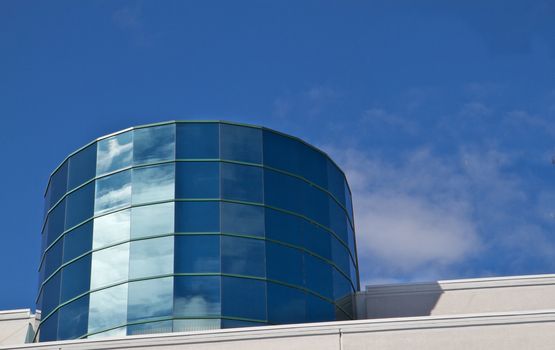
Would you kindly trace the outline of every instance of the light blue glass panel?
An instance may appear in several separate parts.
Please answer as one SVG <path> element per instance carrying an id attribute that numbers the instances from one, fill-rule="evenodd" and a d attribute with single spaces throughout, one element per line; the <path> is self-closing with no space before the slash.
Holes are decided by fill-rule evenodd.
<path id="1" fill-rule="evenodd" d="M 89 295 L 86 295 L 60 308 L 59 312 L 59 319 L 58 340 L 76 339 L 86 334 L 88 327 L 88 323 Z"/>
<path id="2" fill-rule="evenodd" d="M 221 236 L 222 272 L 224 273 L 237 274 L 241 275 L 265 277 L 265 245 L 263 240 L 225 236 Z"/>
<path id="3" fill-rule="evenodd" d="M 173 267 L 174 259 L 173 254 L 174 240 L 173 236 L 159 238 L 135 241 L 131 242 L 130 253 L 130 260 L 129 275 L 131 279 L 169 274 L 173 273 Z"/>
<path id="4" fill-rule="evenodd" d="M 176 276 L 174 283 L 174 317 L 181 317 L 216 316 L 221 315 L 221 299 L 220 276 Z"/>
<path id="5" fill-rule="evenodd" d="M 133 156 L 132 132 L 126 132 L 121 134 L 98 141 L 96 171 L 97 176 L 106 173 L 130 166 Z"/>
<path id="6" fill-rule="evenodd" d="M 96 182 L 95 207 L 95 214 L 99 214 L 129 205 L 131 202 L 131 170 L 122 172 L 99 179 Z"/>
<path id="7" fill-rule="evenodd" d="M 129 283 L 128 318 L 128 322 L 132 322 L 154 318 L 167 316 L 171 316 L 173 304 L 173 277 L 162 278 L 139 281 Z"/>
<path id="8" fill-rule="evenodd" d="M 262 130 L 255 128 L 225 124 L 220 124 L 220 133 L 221 151 L 220 149 L 221 158 L 227 160 L 232 160 L 262 164 Z"/>
<path id="9" fill-rule="evenodd" d="M 91 273 L 91 289 L 95 289 L 116 283 L 128 280 L 129 262 L 129 243 L 125 243 L 119 245 L 93 252 L 92 254 Z"/>
<path id="10" fill-rule="evenodd" d="M 132 203 L 137 204 L 158 201 L 169 200 L 174 198 L 174 184 L 175 168 L 173 163 L 154 166 L 144 167 L 133 169 L 133 174 L 132 178 L 133 182 L 132 189 Z"/>
<path id="11" fill-rule="evenodd" d="M 221 192 L 222 198 L 242 201 L 262 203 L 263 201 L 263 170 L 259 167 L 242 165 L 227 163 L 221 163 Z"/>
<path id="12" fill-rule="evenodd" d="M 127 335 L 138 335 L 147 334 L 168 333 L 172 333 L 172 320 L 165 320 L 167 321 L 162 321 L 145 323 L 130 325 L 127 328 Z"/>
<path id="13" fill-rule="evenodd" d="M 264 208 L 260 206 L 248 205 L 235 203 L 223 202 L 221 204 L 221 220 L 222 232 L 237 234 L 251 235 L 264 237 Z"/>
<path id="14" fill-rule="evenodd" d="M 182 319 L 178 320 L 173 320 L 173 332 L 193 332 L 207 330 L 213 330 L 221 328 L 221 319 Z"/>
<path id="15" fill-rule="evenodd" d="M 97 332 L 126 324 L 127 316 L 128 284 L 122 284 L 113 287 L 97 291 L 90 294 L 90 307 L 88 325 L 88 333 Z M 116 333 L 121 336 L 121 331 Z"/>
<path id="16" fill-rule="evenodd" d="M 178 159 L 214 159 L 219 158 L 219 123 L 177 123 L 177 137 L 176 150 Z"/>
<path id="17" fill-rule="evenodd" d="M 93 228 L 93 249 L 96 249 L 123 241 L 129 240 L 131 223 L 130 215 L 131 209 L 127 209 L 99 217 L 94 219 Z"/>
<path id="18" fill-rule="evenodd" d="M 174 231 L 174 203 L 172 202 L 153 205 L 137 207 L 132 208 L 131 221 L 131 237 L 135 238 L 152 236 L 173 233 Z"/>
<path id="19" fill-rule="evenodd" d="M 125 327 L 121 327 L 109 330 L 110 331 L 101 332 L 90 335 L 87 336 L 87 339 L 99 339 L 109 337 L 119 337 L 126 336 L 127 334 L 127 327 L 123 326 Z"/>
<path id="20" fill-rule="evenodd" d="M 171 124 L 167 125 L 143 128 L 134 130 L 133 141 L 133 161 L 135 165 L 170 160 L 174 159 L 175 151 L 175 124 Z"/>

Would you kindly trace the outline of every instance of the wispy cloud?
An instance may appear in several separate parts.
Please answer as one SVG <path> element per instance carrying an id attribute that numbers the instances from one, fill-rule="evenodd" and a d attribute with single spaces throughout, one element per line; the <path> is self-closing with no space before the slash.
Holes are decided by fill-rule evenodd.
<path id="1" fill-rule="evenodd" d="M 139 46 L 150 46 L 152 43 L 153 36 L 145 30 L 143 22 L 143 11 L 142 2 L 137 2 L 132 6 L 125 6 L 115 11 L 112 16 L 113 23 L 121 29 L 130 34 L 135 44 Z"/>

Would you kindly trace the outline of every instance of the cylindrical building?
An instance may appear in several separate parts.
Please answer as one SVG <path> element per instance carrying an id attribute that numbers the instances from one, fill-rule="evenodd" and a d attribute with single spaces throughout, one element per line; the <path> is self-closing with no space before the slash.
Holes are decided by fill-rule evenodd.
<path id="1" fill-rule="evenodd" d="M 359 287 L 356 249 L 350 189 L 343 173 L 326 154 L 301 140 L 266 128 L 219 121 L 178 121 L 136 127 L 99 138 L 68 156 L 52 174 L 46 191 L 37 308 L 41 315 L 38 340 L 43 341 L 150 333 L 353 319 L 352 295 Z"/>

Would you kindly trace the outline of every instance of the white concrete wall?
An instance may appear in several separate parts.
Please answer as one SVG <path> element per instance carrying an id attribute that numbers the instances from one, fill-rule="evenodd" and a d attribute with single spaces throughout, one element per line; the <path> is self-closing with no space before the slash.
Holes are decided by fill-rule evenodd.
<path id="1" fill-rule="evenodd" d="M 27 340 L 32 339 L 33 333 L 33 327 L 35 320 L 29 309 L 18 310 L 0 311 L 0 346 L 12 345 L 25 343 Z"/>

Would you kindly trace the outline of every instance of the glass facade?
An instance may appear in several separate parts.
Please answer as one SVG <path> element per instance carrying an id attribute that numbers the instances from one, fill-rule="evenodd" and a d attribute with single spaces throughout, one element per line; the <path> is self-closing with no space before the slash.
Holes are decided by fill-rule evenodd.
<path id="1" fill-rule="evenodd" d="M 327 155 L 299 139 L 264 128 L 217 121 L 196 122 L 188 121 L 163 123 L 138 127 L 98 139 L 72 154 L 53 172 L 46 190 L 37 308 L 42 316 L 37 341 L 239 327 L 306 322 L 333 321 L 353 318 L 352 294 L 359 288 L 357 259 L 350 190 L 343 173 Z"/>

